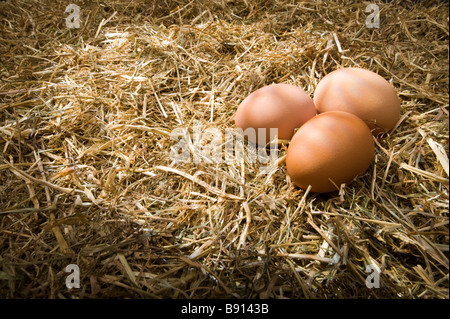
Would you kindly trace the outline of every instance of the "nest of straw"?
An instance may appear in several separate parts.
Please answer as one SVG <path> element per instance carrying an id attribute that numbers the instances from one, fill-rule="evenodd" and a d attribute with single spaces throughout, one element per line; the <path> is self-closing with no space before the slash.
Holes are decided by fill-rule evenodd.
<path id="1" fill-rule="evenodd" d="M 366 4 L 358 1 L 224 0 L 202 1 L 169 0 L 149 2 L 141 0 L 77 1 L 81 13 L 79 29 L 66 26 L 68 1 L 8 0 L 0 4 L 0 297 L 7 298 L 449 298 L 448 157 L 449 152 L 448 91 L 449 52 L 448 3 L 437 1 L 416 4 L 409 2 L 375 2 L 380 8 L 380 28 L 366 28 Z M 390 135 L 377 139 L 374 162 L 365 174 L 335 193 L 318 195 L 296 188 L 287 176 L 283 159 L 287 143 L 281 144 L 277 171 L 261 175 L 259 164 L 173 162 L 170 156 L 172 130 L 182 127 L 192 130 L 194 120 L 204 128 L 233 128 L 233 115 L 239 103 L 252 91 L 267 84 L 285 82 L 303 87 L 310 95 L 321 78 L 336 68 L 353 66 L 365 68 L 380 74 L 393 84 L 401 100 L 402 118 Z M 80 271 L 80 287 L 68 289 L 66 265 L 77 264 Z M 380 269 L 380 287 L 367 287 L 368 266 Z"/>

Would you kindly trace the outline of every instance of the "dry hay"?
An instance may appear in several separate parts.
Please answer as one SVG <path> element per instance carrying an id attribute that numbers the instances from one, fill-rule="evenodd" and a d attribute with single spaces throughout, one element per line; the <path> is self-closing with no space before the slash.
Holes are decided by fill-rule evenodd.
<path id="1" fill-rule="evenodd" d="M 162 1 L 76 1 L 81 10 L 81 28 L 72 30 L 65 26 L 67 1 L 11 0 L 0 3 L 0 297 L 8 298 L 449 298 L 448 258 L 449 239 L 448 226 L 448 3 L 431 1 L 418 5 L 407 2 L 377 2 L 380 8 L 380 28 L 365 28 L 367 2 L 227 0 L 201 1 L 168 0 Z M 203 128 L 217 128 L 222 131 L 233 126 L 232 117 L 240 101 L 255 89 L 277 81 L 299 85 L 312 94 L 319 80 L 330 71 L 347 66 L 359 66 L 377 72 L 393 83 L 402 101 L 402 119 L 389 136 L 377 139 L 375 160 L 367 172 L 338 193 L 316 195 L 295 187 L 286 175 L 283 159 L 287 145 L 281 145 L 278 170 L 272 174 L 259 174 L 260 164 L 212 163 L 175 163 L 170 157 L 170 149 L 175 143 L 168 134 L 177 127 L 190 128 L 198 120 Z M 81 288 L 67 289 L 65 266 L 76 263 L 80 268 Z M 367 265 L 381 268 L 380 288 L 366 288 Z"/>

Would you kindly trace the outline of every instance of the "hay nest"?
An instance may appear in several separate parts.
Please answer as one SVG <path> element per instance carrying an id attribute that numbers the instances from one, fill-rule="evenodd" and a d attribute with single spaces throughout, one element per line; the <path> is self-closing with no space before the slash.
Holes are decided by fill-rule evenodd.
<path id="1" fill-rule="evenodd" d="M 7 298 L 449 298 L 448 157 L 449 152 L 448 97 L 448 3 L 435 1 L 418 4 L 407 2 L 375 2 L 380 8 L 379 28 L 366 28 L 367 4 L 357 1 L 224 0 L 204 1 L 169 0 L 149 2 L 141 0 L 77 1 L 80 11 L 80 28 L 68 28 L 67 1 L 11 0 L 0 2 L 0 297 Z M 264 85 L 283 82 L 301 86 L 312 96 L 315 86 L 329 71 L 354 65 L 377 72 L 392 83 L 401 99 L 402 118 L 390 135 L 377 139 L 374 162 L 365 174 L 336 193 L 318 195 L 296 188 L 287 176 L 283 160 L 287 143 L 281 144 L 277 171 L 261 175 L 260 163 L 175 162 L 169 152 L 176 141 L 169 134 L 178 127 L 192 131 L 194 124 L 223 131 L 234 126 L 232 118 L 238 104 L 251 92 Z M 80 271 L 80 288 L 68 289 L 66 266 L 76 264 Z M 380 274 L 379 289 L 367 278 L 377 270 Z"/>

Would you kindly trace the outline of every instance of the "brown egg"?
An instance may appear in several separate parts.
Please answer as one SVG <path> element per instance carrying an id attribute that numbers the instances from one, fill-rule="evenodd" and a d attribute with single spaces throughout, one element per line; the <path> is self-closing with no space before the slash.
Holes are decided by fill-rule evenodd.
<path id="1" fill-rule="evenodd" d="M 247 136 L 248 140 L 256 144 L 264 145 L 270 142 L 270 128 L 278 128 L 278 139 L 291 139 L 294 133 L 294 129 L 300 127 L 308 120 L 316 115 L 316 110 L 312 99 L 304 90 L 297 86 L 293 85 L 280 83 L 281 84 L 274 84 L 263 87 L 253 92 L 243 100 L 239 106 L 235 115 L 235 123 L 236 127 L 245 130 L 252 127 L 256 131 L 256 136 Z M 261 141 L 258 140 L 258 129 L 266 129 L 266 136 L 261 136 Z"/>
<path id="2" fill-rule="evenodd" d="M 306 189 L 311 185 L 311 191 L 322 193 L 338 190 L 341 184 L 351 182 L 356 176 L 365 172 L 371 163 L 374 155 L 374 143 L 372 135 L 367 125 L 358 117 L 350 113 L 338 111 L 330 111 L 316 116 L 304 124 L 295 134 L 289 144 L 286 159 L 286 165 L 288 174 L 294 183 L 301 188 Z"/>
<path id="3" fill-rule="evenodd" d="M 332 72 L 327 75 L 320 81 L 315 90 L 314 97 L 314 103 L 319 113 L 330 111 L 344 111 L 354 114 L 363 119 L 375 135 L 386 132 L 394 128 L 400 117 L 400 101 L 393 87 L 381 76 L 371 71 L 358 68 L 343 68 Z"/>

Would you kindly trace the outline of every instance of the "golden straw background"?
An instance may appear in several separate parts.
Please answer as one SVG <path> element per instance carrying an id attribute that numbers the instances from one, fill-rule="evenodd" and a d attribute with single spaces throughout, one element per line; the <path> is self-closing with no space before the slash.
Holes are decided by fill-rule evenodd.
<path id="1" fill-rule="evenodd" d="M 66 8 L 72 1 L 41 0 L 9 0 L 0 2 L 0 298 L 449 298 L 448 158 L 449 150 L 449 30 L 448 3 L 440 1 L 396 2 L 253 0 L 74 1 L 80 8 L 80 29 L 66 27 Z M 288 83 L 300 86 L 311 95 L 321 78 L 337 68 L 358 66 L 376 72 L 392 83 L 401 99 L 401 121 L 388 136 L 376 139 L 375 159 L 367 172 L 338 192 L 319 195 L 295 188 L 286 173 L 284 158 L 288 141 L 280 141 L 279 166 L 274 174 L 260 174 L 260 163 L 173 163 L 169 149 L 176 143 L 168 134 L 177 127 L 192 128 L 195 119 L 205 128 L 232 129 L 234 114 L 239 103 L 254 90 L 270 83 Z M 80 288 L 67 289 L 65 266 L 76 263 L 80 269 Z M 376 3 L 380 9 L 380 28 L 365 27 L 367 3 Z M 368 264 L 381 270 L 380 287 L 371 289 L 366 286 Z"/>

